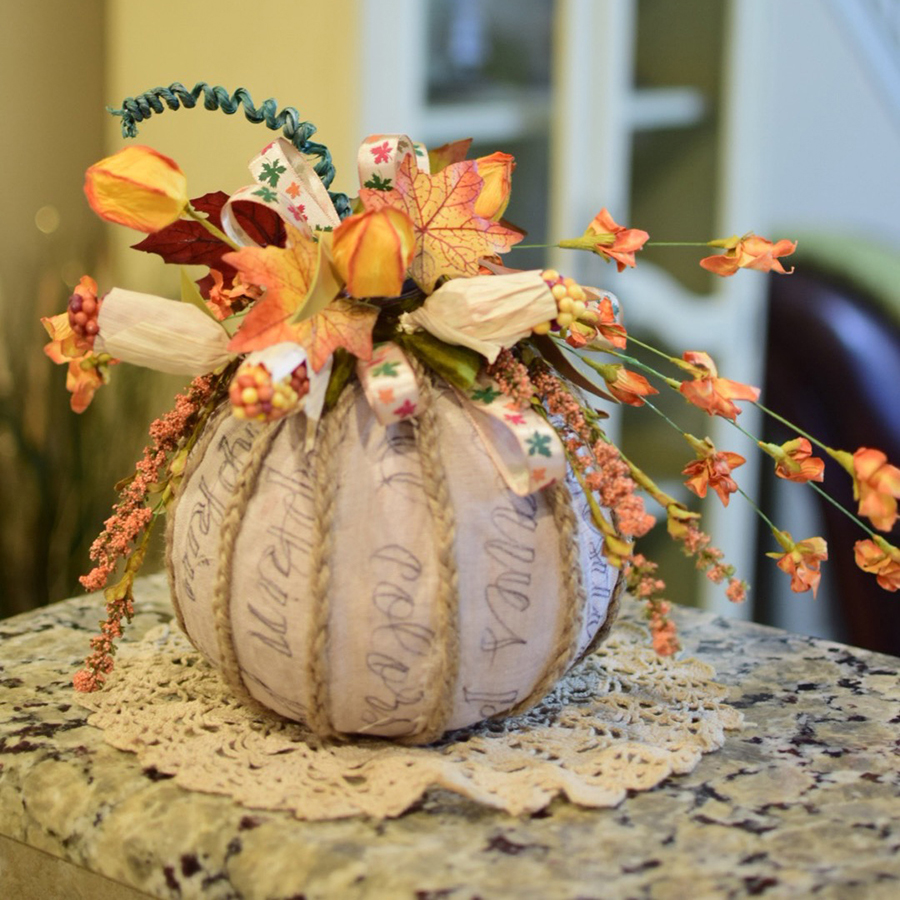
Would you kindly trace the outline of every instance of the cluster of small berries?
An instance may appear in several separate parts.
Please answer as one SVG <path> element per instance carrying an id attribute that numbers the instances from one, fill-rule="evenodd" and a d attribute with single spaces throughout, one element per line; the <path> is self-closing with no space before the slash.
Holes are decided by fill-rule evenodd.
<path id="1" fill-rule="evenodd" d="M 287 378 L 274 382 L 271 374 L 265 365 L 245 363 L 239 368 L 229 387 L 229 395 L 233 413 L 237 418 L 242 419 L 272 422 L 284 417 L 296 407 L 309 390 L 309 383 L 306 362 L 297 366 Z"/>
<path id="2" fill-rule="evenodd" d="M 99 331 L 98 317 L 102 299 L 88 294 L 83 294 L 76 291 L 69 299 L 67 310 L 69 324 L 82 346 L 86 348 L 92 348 L 95 337 Z"/>
<path id="3" fill-rule="evenodd" d="M 557 304 L 558 313 L 555 319 L 539 324 L 533 328 L 534 333 L 541 335 L 551 332 L 559 332 L 563 338 L 574 323 L 580 321 L 590 325 L 597 321 L 597 314 L 590 308 L 588 298 L 582 286 L 570 277 L 563 277 L 555 269 L 547 269 L 540 274 L 550 290 Z"/>

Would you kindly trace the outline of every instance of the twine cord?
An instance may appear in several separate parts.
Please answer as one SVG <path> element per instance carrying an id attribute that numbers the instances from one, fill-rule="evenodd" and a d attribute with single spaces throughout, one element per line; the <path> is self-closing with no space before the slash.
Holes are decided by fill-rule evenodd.
<path id="1" fill-rule="evenodd" d="M 349 386 L 342 391 L 336 407 L 320 420 L 312 460 L 314 492 L 313 532 L 311 542 L 310 624 L 307 630 L 309 641 L 306 657 L 306 676 L 304 680 L 309 694 L 304 700 L 307 713 L 307 724 L 320 737 L 347 738 L 335 730 L 330 714 L 330 699 L 328 647 L 332 563 L 335 543 L 334 520 L 337 504 L 338 478 L 337 467 L 341 445 L 345 439 L 347 418 L 356 400 L 357 391 Z"/>
<path id="2" fill-rule="evenodd" d="M 426 689 L 426 696 L 434 698 L 417 732 L 399 742 L 420 744 L 432 742 L 442 735 L 453 711 L 458 679 L 460 658 L 459 611 L 459 582 L 456 555 L 456 518 L 440 450 L 440 434 L 435 407 L 435 393 L 428 375 L 416 357 L 410 357 L 422 401 L 420 414 L 413 421 L 422 474 L 422 485 L 434 524 L 434 539 L 438 577 L 438 583 L 434 600 L 434 655 Z"/>
<path id="3" fill-rule="evenodd" d="M 309 122 L 301 121 L 298 111 L 293 107 L 284 107 L 279 113 L 276 99 L 268 98 L 258 107 L 254 105 L 251 95 L 245 88 L 239 87 L 231 94 L 222 86 L 211 86 L 205 82 L 199 82 L 190 90 L 176 81 L 167 87 L 156 87 L 137 96 L 123 99 L 121 108 L 106 108 L 112 115 L 120 117 L 123 137 L 134 138 L 138 132 L 137 124 L 155 114 L 162 114 L 166 107 L 173 111 L 183 107 L 187 109 L 195 108 L 202 94 L 204 108 L 211 111 L 220 110 L 227 115 L 234 115 L 242 106 L 247 120 L 255 124 L 263 123 L 273 131 L 280 130 L 302 154 L 319 158 L 313 168 L 327 189 L 332 184 L 335 172 L 330 151 L 325 145 L 310 140 L 317 128 Z M 328 191 L 340 218 L 346 218 L 351 212 L 349 199 L 345 193 Z"/>

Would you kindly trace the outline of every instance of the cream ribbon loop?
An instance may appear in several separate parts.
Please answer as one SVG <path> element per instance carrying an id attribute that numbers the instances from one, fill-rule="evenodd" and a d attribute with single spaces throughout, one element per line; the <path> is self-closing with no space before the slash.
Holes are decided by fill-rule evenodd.
<path id="1" fill-rule="evenodd" d="M 385 342 L 375 345 L 371 360 L 357 360 L 357 374 L 370 407 L 381 425 L 386 426 L 417 416 L 421 412 L 422 403 L 415 373 L 405 354 L 395 342 Z"/>
<path id="2" fill-rule="evenodd" d="M 255 246 L 254 242 L 237 220 L 233 206 L 236 201 L 248 201 L 268 207 L 278 214 L 283 220 L 296 228 L 313 231 L 331 230 L 340 223 L 340 218 L 321 180 L 305 157 L 287 139 L 279 138 L 267 146 L 250 162 L 249 167 L 256 183 L 242 188 L 231 195 L 222 210 L 222 225 L 228 236 L 243 246 Z"/>
<path id="3" fill-rule="evenodd" d="M 390 190 L 395 184 L 396 176 L 404 159 L 409 155 L 414 155 L 418 170 L 428 173 L 430 168 L 428 154 L 424 144 L 412 141 L 406 134 L 377 134 L 366 137 L 359 148 L 357 161 L 360 187 L 378 190 Z"/>

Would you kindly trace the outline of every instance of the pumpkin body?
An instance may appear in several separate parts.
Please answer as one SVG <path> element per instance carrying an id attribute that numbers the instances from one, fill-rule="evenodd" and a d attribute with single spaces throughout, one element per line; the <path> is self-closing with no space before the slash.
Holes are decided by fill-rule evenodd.
<path id="1" fill-rule="evenodd" d="M 313 450 L 307 451 L 306 418 L 300 414 L 266 426 L 243 422 L 225 413 L 214 417 L 192 455 L 169 524 L 168 565 L 178 618 L 194 644 L 236 688 L 284 716 L 303 721 L 322 736 L 365 734 L 421 743 L 493 715 L 521 710 L 538 701 L 595 640 L 613 616 L 620 587 L 619 572 L 606 562 L 583 496 L 561 483 L 521 498 L 508 490 L 456 395 L 446 386 L 430 389 L 427 409 L 418 419 L 380 426 L 355 383 L 320 423 Z"/>

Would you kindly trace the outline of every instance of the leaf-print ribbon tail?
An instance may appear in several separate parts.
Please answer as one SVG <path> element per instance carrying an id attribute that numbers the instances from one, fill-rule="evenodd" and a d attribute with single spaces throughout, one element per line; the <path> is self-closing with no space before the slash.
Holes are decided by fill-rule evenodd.
<path id="1" fill-rule="evenodd" d="M 509 397 L 501 392 L 496 381 L 483 374 L 467 393 L 454 388 L 464 411 L 472 422 L 487 451 L 509 489 L 519 496 L 528 495 L 564 478 L 566 473 L 566 460 L 564 448 L 557 433 L 545 419 L 529 408 L 519 409 Z"/>

